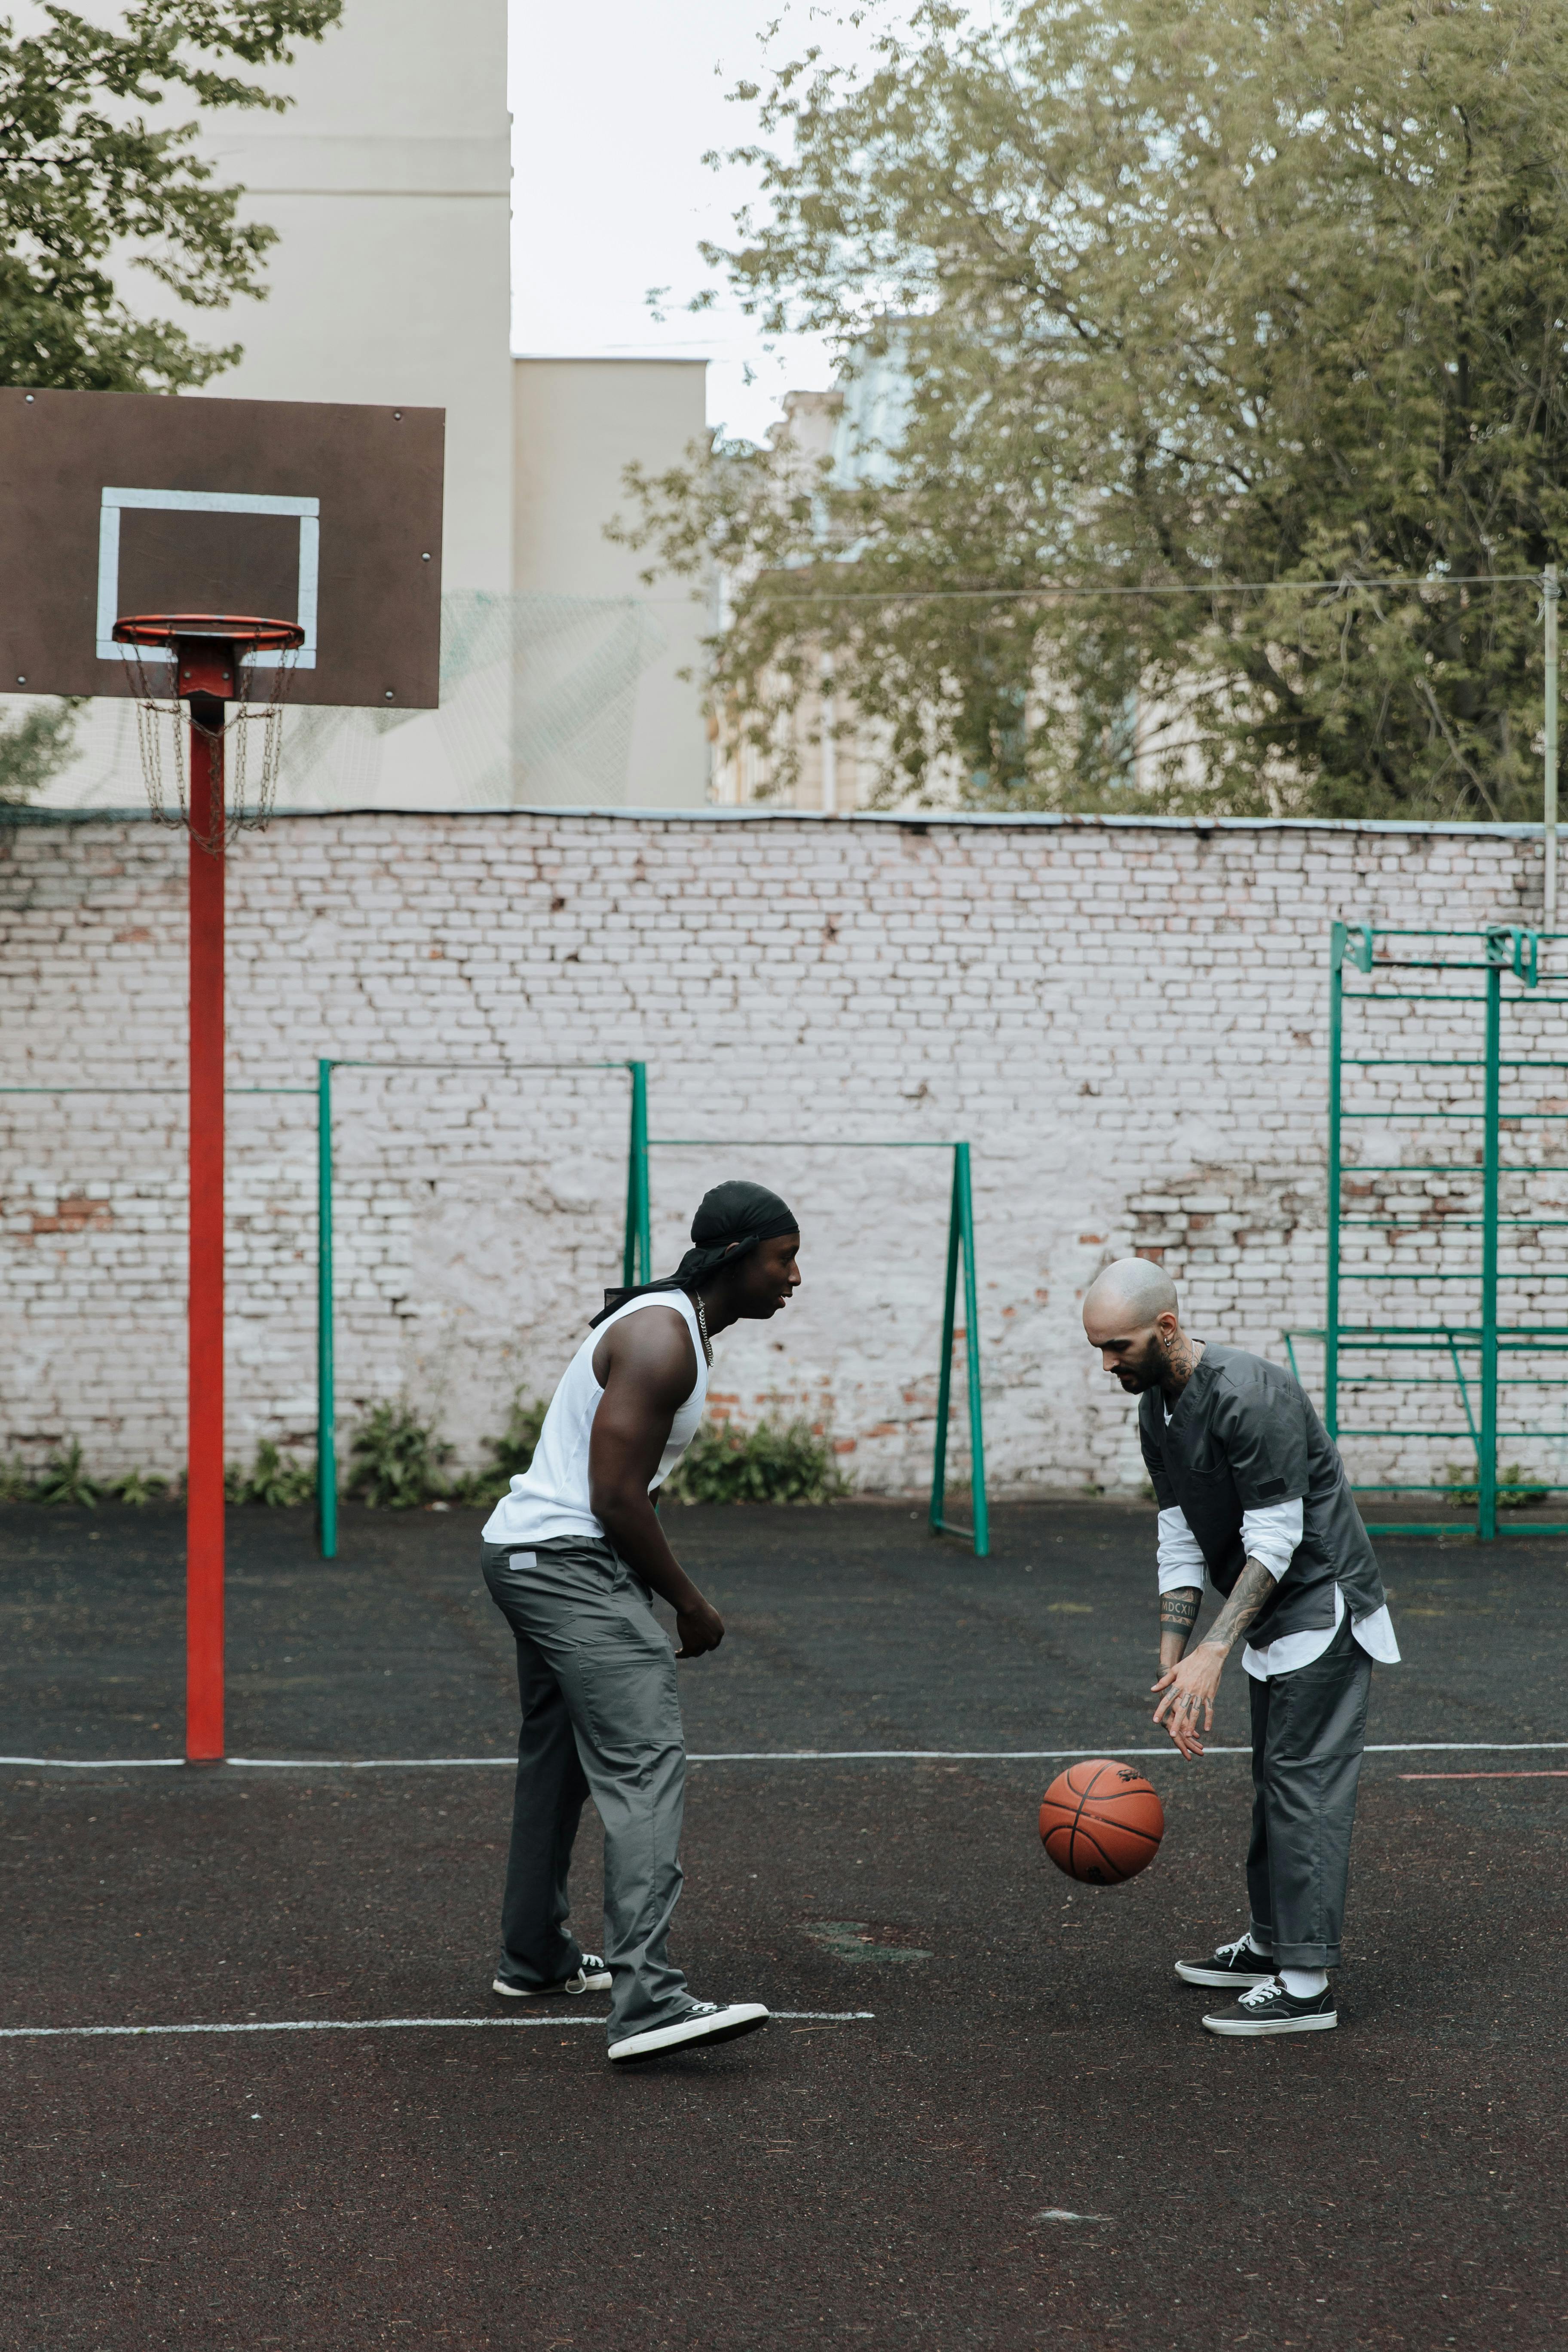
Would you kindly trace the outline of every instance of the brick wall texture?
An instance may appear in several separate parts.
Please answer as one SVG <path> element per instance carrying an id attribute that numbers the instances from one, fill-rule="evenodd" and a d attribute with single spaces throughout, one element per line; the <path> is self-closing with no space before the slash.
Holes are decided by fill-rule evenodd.
<path id="1" fill-rule="evenodd" d="M 228 1084 L 228 1424 L 237 1459 L 266 1436 L 310 1449 L 314 1424 L 316 1058 L 444 1067 L 344 1069 L 337 1080 L 338 1349 L 342 1426 L 372 1401 L 405 1394 L 435 1415 L 468 1461 L 518 1390 L 546 1394 L 620 1261 L 628 1118 L 625 1074 L 493 1066 L 647 1060 L 654 1135 L 653 1188 L 656 1262 L 672 1265 L 702 1188 L 738 1172 L 780 1189 L 801 1215 L 805 1289 L 784 1316 L 720 1341 L 714 1403 L 742 1420 L 803 1412 L 830 1429 L 852 1476 L 873 1490 L 914 1490 L 930 1478 L 951 1161 L 943 1151 L 839 1150 L 844 1139 L 973 1143 L 989 1469 L 995 1489 L 1139 1486 L 1131 1410 L 1083 1344 L 1079 1302 L 1100 1265 L 1136 1247 L 1163 1254 L 1195 1330 L 1281 1356 L 1281 1329 L 1322 1319 L 1328 935 L 1331 919 L 1469 928 L 1540 919 L 1540 837 L 1504 828 L 1421 832 L 1350 825 L 901 820 L 381 813 L 277 819 L 230 856 Z M 35 1463 L 69 1436 L 99 1471 L 179 1466 L 184 1421 L 184 840 L 147 822 L 102 817 L 0 827 L 0 1083 L 106 1091 L 0 1095 L 0 1450 Z M 1466 1264 L 1466 1179 L 1365 1179 L 1364 1207 L 1404 1203 L 1418 1228 L 1395 1241 L 1362 1230 L 1362 1308 L 1394 1320 L 1457 1312 L 1458 1291 L 1384 1282 L 1388 1272 Z M 1510 1294 L 1523 1318 L 1562 1319 L 1546 1228 L 1519 1236 L 1533 1277 Z M 1347 1443 L 1363 1474 L 1463 1456 L 1439 1437 Z M 1478 1052 L 1475 1004 L 1422 1012 L 1421 1052 Z M 1563 1205 L 1551 1122 L 1517 1131 L 1544 1171 L 1528 1200 L 1542 1219 Z M 1473 1071 L 1409 1073 L 1439 1110 L 1478 1099 Z M 1430 1391 L 1420 1429 L 1459 1422 L 1456 1397 Z M 1394 1158 L 1375 1121 L 1352 1139 L 1363 1160 Z M 1563 1451 L 1546 1442 L 1523 1451 L 1539 1472 Z M 1532 1045 L 1553 1050 L 1545 1006 Z"/>

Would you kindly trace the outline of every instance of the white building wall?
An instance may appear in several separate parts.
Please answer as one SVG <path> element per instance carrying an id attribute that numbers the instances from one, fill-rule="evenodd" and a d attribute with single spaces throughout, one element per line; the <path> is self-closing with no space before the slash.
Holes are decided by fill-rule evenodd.
<path id="1" fill-rule="evenodd" d="M 287 113 L 220 112 L 205 117 L 202 142 L 224 181 L 246 188 L 245 213 L 280 233 L 265 263 L 268 299 L 189 320 L 204 339 L 240 341 L 245 358 L 209 387 L 213 396 L 434 405 L 447 411 L 444 586 L 503 591 L 510 585 L 510 119 L 506 106 L 507 0 L 348 0 L 340 24 L 268 79 L 291 102 Z"/>
<path id="2" fill-rule="evenodd" d="M 710 616 L 683 582 L 665 578 L 650 588 L 640 577 L 649 558 L 605 537 L 605 525 L 637 512 L 623 478 L 632 462 L 654 475 L 681 466 L 705 434 L 705 362 L 519 357 L 513 363 L 515 431 L 513 579 L 520 597 L 515 800 L 521 804 L 565 803 L 654 807 L 700 806 L 708 797 L 710 750 L 701 708 L 702 638 Z"/>
<path id="3" fill-rule="evenodd" d="M 1280 1328 L 1322 1320 L 1328 931 L 1332 919 L 1468 927 L 1540 919 L 1540 840 L 1521 829 L 1024 820 L 489 814 L 280 818 L 230 861 L 229 1084 L 305 1091 L 232 1097 L 229 1171 L 229 1448 L 238 1457 L 262 1435 L 310 1444 L 313 1423 L 315 1057 L 647 1063 L 654 1135 L 754 1139 L 653 1154 L 656 1263 L 674 1264 L 695 1198 L 720 1177 L 746 1172 L 781 1190 L 802 1218 L 804 1292 L 781 1319 L 724 1336 L 713 1401 L 742 1420 L 803 1411 L 830 1427 L 863 1485 L 909 1489 L 930 1475 L 950 1156 L 939 1150 L 838 1153 L 803 1148 L 833 1138 L 973 1142 L 989 1460 L 997 1486 L 1137 1486 L 1141 1474 L 1130 1408 L 1083 1345 L 1079 1302 L 1101 1264 L 1135 1247 L 1164 1253 L 1195 1329 L 1281 1357 Z M 21 819 L 0 827 L 0 1083 L 167 1087 L 167 1095 L 0 1096 L 0 1450 L 33 1460 L 73 1434 L 97 1467 L 177 1467 L 183 1444 L 184 843 L 144 822 Z M 621 1260 L 627 1082 L 609 1071 L 342 1074 L 337 1129 L 341 1398 L 345 1414 L 405 1389 L 472 1454 L 517 1386 L 547 1393 Z M 1563 1321 L 1552 1234 L 1523 1235 L 1519 1259 L 1542 1272 L 1508 1293 L 1521 1323 Z M 1462 1444 L 1351 1448 L 1361 1472 L 1441 1478 Z M 1549 1166 L 1539 1214 L 1568 1214 L 1551 1119 L 1510 1136 L 1510 1160 L 1535 1151 Z M 1361 1244 L 1372 1270 L 1430 1263 L 1443 1209 L 1419 1234 Z M 1417 1291 L 1375 1282 L 1358 1296 L 1368 1319 L 1413 1320 Z M 1474 1007 L 1428 1049 L 1474 1053 Z M 1505 1450 L 1563 1478 L 1562 1444 Z M 1473 1094 L 1474 1073 L 1434 1071 L 1420 1085 Z"/>

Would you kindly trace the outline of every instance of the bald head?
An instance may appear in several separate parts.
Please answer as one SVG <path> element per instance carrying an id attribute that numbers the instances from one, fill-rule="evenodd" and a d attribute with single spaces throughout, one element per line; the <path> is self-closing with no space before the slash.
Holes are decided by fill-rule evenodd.
<path id="1" fill-rule="evenodd" d="M 1108 1321 L 1145 1330 L 1163 1315 L 1177 1316 L 1178 1303 L 1175 1285 L 1163 1268 L 1145 1257 L 1130 1257 L 1116 1261 L 1098 1276 L 1087 1294 L 1083 1312 L 1085 1326 L 1092 1339 L 1095 1329 Z"/>
<path id="2" fill-rule="evenodd" d="M 1191 1352 L 1179 1326 L 1176 1286 L 1162 1268 L 1145 1258 L 1132 1257 L 1116 1261 L 1100 1274 L 1087 1292 L 1082 1311 L 1089 1343 L 1100 1352 L 1102 1364 L 1126 1392 L 1134 1394 L 1173 1380 L 1176 1368 L 1184 1362 L 1190 1372 Z"/>

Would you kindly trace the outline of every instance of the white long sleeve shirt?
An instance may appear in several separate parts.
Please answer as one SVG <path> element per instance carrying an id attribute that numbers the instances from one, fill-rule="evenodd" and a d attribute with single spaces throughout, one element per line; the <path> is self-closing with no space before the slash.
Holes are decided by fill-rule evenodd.
<path id="1" fill-rule="evenodd" d="M 1300 1498 L 1244 1512 L 1241 1533 L 1246 1557 L 1258 1559 L 1279 1583 L 1283 1582 L 1303 1535 L 1303 1502 Z M 1342 1592 L 1335 1583 L 1333 1625 L 1280 1637 L 1260 1648 L 1249 1643 L 1243 1650 L 1243 1668 L 1256 1679 L 1266 1679 L 1295 1671 L 1324 1654 L 1335 1637 L 1346 1613 Z M 1158 1514 L 1157 1566 L 1160 1592 L 1205 1585 L 1209 1581 L 1203 1552 L 1181 1508 L 1169 1507 Z M 1352 1627 L 1353 1639 L 1373 1658 L 1388 1664 L 1401 1661 L 1387 1604 Z"/>

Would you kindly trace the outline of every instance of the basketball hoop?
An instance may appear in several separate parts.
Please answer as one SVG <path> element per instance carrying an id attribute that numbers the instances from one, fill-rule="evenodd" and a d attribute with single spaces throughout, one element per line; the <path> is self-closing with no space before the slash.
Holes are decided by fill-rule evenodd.
<path id="1" fill-rule="evenodd" d="M 263 828 L 273 805 L 280 755 L 283 705 L 305 631 L 298 623 L 231 614 L 153 614 L 121 617 L 113 624 L 112 639 L 130 648 L 137 687 L 138 742 L 149 801 L 156 821 L 183 825 L 201 847 L 216 854 L 242 830 Z M 261 759 L 254 803 L 247 798 L 248 729 L 258 721 L 262 728 Z M 172 759 L 177 809 L 168 807 L 164 783 L 163 722 L 172 720 Z M 149 657 L 161 654 L 167 681 L 149 677 Z M 188 705 L 192 757 L 186 761 L 182 704 Z M 225 738 L 234 736 L 233 762 L 224 758 Z"/>

